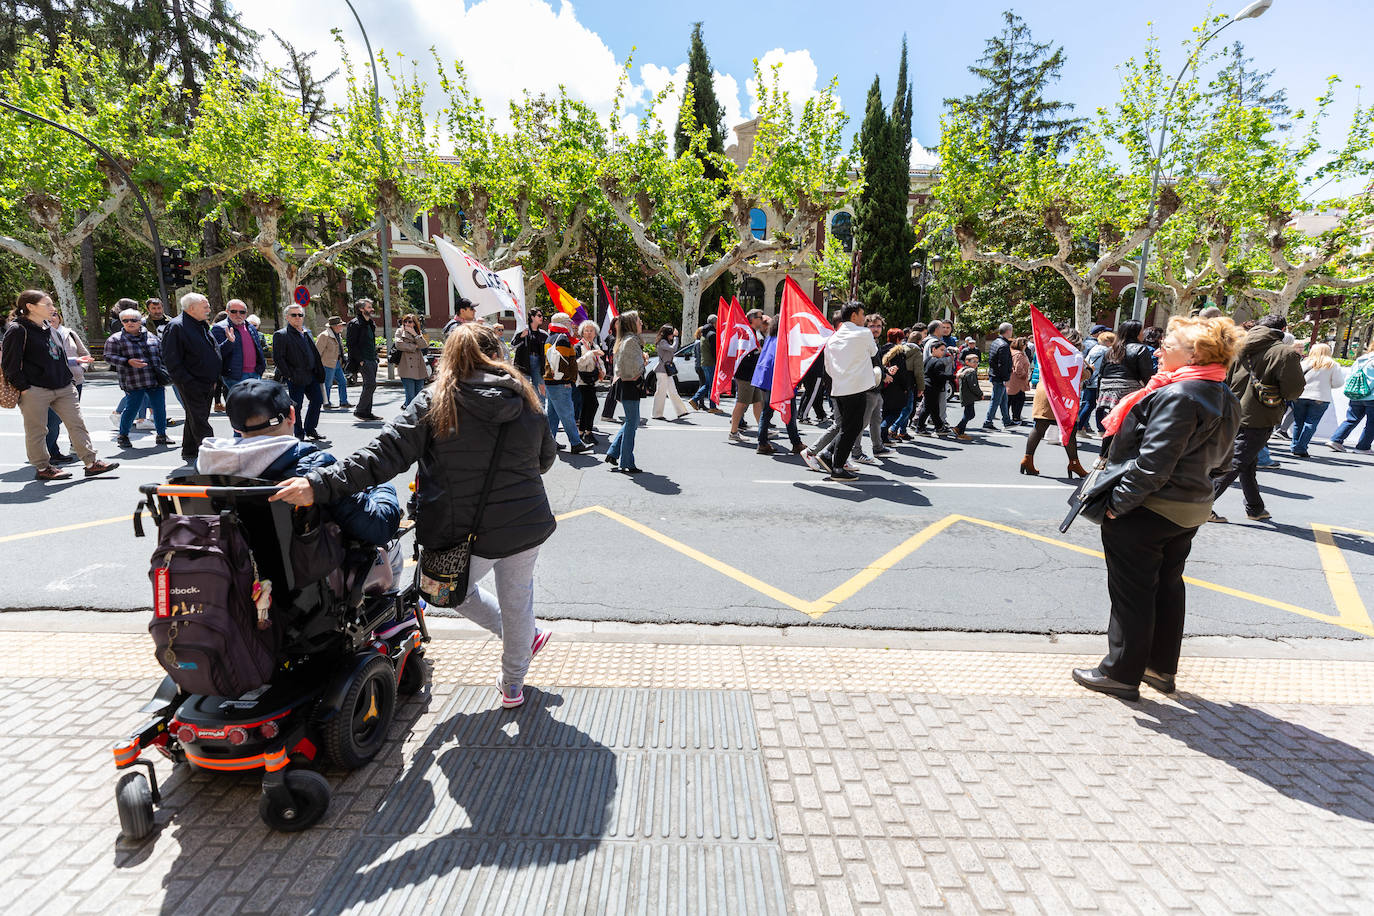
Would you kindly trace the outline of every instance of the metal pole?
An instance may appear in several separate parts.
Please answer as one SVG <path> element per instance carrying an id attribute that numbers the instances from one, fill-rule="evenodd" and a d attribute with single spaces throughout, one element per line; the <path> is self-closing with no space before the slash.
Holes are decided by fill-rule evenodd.
<path id="1" fill-rule="evenodd" d="M 378 243 L 381 256 L 384 338 L 388 345 L 387 379 L 395 378 L 395 363 L 389 345 L 392 338 L 391 280 L 386 219 L 379 200 L 377 217 Z M 380 161 L 385 167 L 386 157 L 382 136 L 382 116 L 379 95 L 379 84 L 377 66 L 366 30 L 351 0 L 345 0 L 356 20 L 362 33 L 371 64 L 373 79 L 373 104 L 376 124 L 374 134 Z"/>
<path id="2" fill-rule="evenodd" d="M 1165 106 L 1157 153 L 1155 159 L 1146 223 L 1147 227 L 1155 214 L 1156 197 L 1165 143 L 1170 106 L 1183 77 L 1202 49 L 1210 40 L 1238 20 L 1230 19 L 1218 28 L 1204 37 L 1194 50 L 1181 70 L 1173 84 Z M 1134 320 L 1143 322 L 1145 306 L 1144 295 L 1144 285 L 1150 249 L 1151 237 L 1147 236 L 1142 247 L 1142 252 L 1138 267 L 1132 314 Z"/>
<path id="3" fill-rule="evenodd" d="M 128 186 L 140 207 L 149 227 L 161 299 L 166 309 L 172 307 L 166 286 L 162 257 L 162 249 L 156 223 L 144 198 L 126 171 L 109 152 L 88 137 L 69 127 L 0 99 L 0 107 L 45 123 L 78 138 L 87 144 L 106 160 L 109 165 L 117 172 Z"/>

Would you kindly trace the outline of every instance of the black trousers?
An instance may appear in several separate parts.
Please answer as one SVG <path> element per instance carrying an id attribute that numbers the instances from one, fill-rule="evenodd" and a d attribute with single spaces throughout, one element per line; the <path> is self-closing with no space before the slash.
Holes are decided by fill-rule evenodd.
<path id="1" fill-rule="evenodd" d="M 949 428 L 940 399 L 941 390 L 939 386 L 932 386 L 928 385 L 923 395 L 921 405 L 917 411 L 915 422 L 918 429 L 924 429 L 927 421 L 932 422 L 938 432 L 946 432 Z"/>
<path id="2" fill-rule="evenodd" d="M 1027 392 L 1020 392 L 1020 393 L 1008 396 L 1010 410 L 1013 421 L 1020 423 L 1027 398 Z"/>
<path id="3" fill-rule="evenodd" d="M 1184 568 L 1197 528 L 1183 528 L 1142 506 L 1116 519 L 1107 518 L 1100 529 L 1106 561 L 1111 612 L 1108 628 L 1108 653 L 1099 667 L 1104 674 L 1123 683 L 1138 685 L 1146 666 L 1166 676 L 1177 671 L 1185 620 L 1185 599 Z"/>
<path id="4" fill-rule="evenodd" d="M 184 384 L 178 382 L 175 387 L 185 411 L 185 419 L 181 449 L 182 458 L 192 464 L 197 459 L 201 441 L 214 435 L 209 419 L 215 383 L 202 384 L 193 382 Z"/>
<path id="5" fill-rule="evenodd" d="M 1235 441 L 1231 465 L 1229 469 L 1214 479 L 1214 498 L 1219 498 L 1236 479 L 1240 479 L 1247 514 L 1257 514 L 1264 510 L 1264 501 L 1257 482 L 1257 461 L 1259 452 L 1267 444 L 1274 427 L 1240 427 Z"/>
<path id="6" fill-rule="evenodd" d="M 598 402 L 596 387 L 591 385 L 576 385 L 574 389 L 575 400 L 574 404 L 578 430 L 584 434 L 589 433 L 594 429 Z"/>
<path id="7" fill-rule="evenodd" d="M 840 431 L 835 445 L 833 466 L 837 471 L 844 467 L 862 433 L 868 409 L 868 391 L 834 397 Z"/>
<path id="8" fill-rule="evenodd" d="M 373 413 L 373 397 L 376 387 L 378 367 L 378 361 L 364 361 L 359 363 L 359 369 L 361 388 L 354 412 L 356 416 L 366 416 Z"/>

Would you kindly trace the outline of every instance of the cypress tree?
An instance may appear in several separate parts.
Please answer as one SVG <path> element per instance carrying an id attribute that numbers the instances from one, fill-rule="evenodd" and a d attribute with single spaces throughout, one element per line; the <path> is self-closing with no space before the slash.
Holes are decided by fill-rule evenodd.
<path id="1" fill-rule="evenodd" d="M 909 270 L 916 236 L 907 213 L 909 193 L 909 166 L 913 88 L 908 81 L 905 41 L 891 113 L 884 108 L 879 77 L 875 77 L 867 98 L 865 113 L 858 140 L 859 152 L 863 162 L 864 187 L 855 209 L 855 245 L 861 252 L 859 297 L 871 311 L 882 311 L 891 323 L 902 323 L 914 314 L 915 299 Z"/>
<path id="2" fill-rule="evenodd" d="M 674 134 L 674 156 L 680 156 L 689 149 L 692 125 L 704 125 L 709 132 L 708 151 L 716 153 L 724 153 L 724 140 L 723 109 L 715 93 L 711 66 L 702 35 L 702 22 L 693 25 L 689 49 L 686 83 L 692 87 L 694 103 L 691 112 L 681 108 Z M 705 165 L 707 177 L 714 179 L 719 177 L 719 171 L 713 163 L 706 161 Z"/>
<path id="3" fill-rule="evenodd" d="M 1081 130 L 1085 120 L 1068 116 L 1073 109 L 1073 104 L 1047 99 L 1044 92 L 1058 79 L 1066 59 L 1062 48 L 1034 41 L 1024 20 L 1012 11 L 1004 11 L 1005 26 L 1000 34 L 986 40 L 983 56 L 968 71 L 984 82 L 984 88 L 960 99 L 944 99 L 946 106 L 959 105 L 977 121 L 986 123 L 991 154 L 995 160 L 1018 150 L 1029 140 L 1043 150 L 1055 138 L 1065 145 L 1072 142 Z"/>

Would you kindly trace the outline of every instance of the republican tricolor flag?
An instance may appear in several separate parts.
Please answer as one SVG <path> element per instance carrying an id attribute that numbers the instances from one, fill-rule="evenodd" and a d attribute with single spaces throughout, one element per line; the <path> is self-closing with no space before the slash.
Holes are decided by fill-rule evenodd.
<path id="1" fill-rule="evenodd" d="M 547 274 L 541 270 L 541 275 L 554 305 L 557 309 L 571 317 L 575 327 L 583 321 L 588 320 L 588 314 L 582 304 L 549 278 Z"/>
<path id="2" fill-rule="evenodd" d="M 606 302 L 607 307 L 603 314 L 599 337 L 604 341 L 614 342 L 615 337 L 612 327 L 613 320 L 619 316 L 619 311 L 609 289 L 606 285 L 604 279 L 598 279 Z"/>
<path id="3" fill-rule="evenodd" d="M 802 378 L 822 352 L 828 338 L 835 331 L 791 276 L 785 278 L 777 339 L 777 350 L 770 396 L 770 405 L 781 414 L 784 422 L 790 422 L 793 395 Z"/>

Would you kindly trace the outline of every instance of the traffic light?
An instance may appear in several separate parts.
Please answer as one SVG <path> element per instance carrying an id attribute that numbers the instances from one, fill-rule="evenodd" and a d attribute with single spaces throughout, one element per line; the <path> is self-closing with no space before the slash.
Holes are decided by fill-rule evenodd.
<path id="1" fill-rule="evenodd" d="M 163 247 L 161 253 L 162 279 L 170 290 L 184 287 L 190 284 L 191 277 L 185 249 L 177 247 Z"/>

